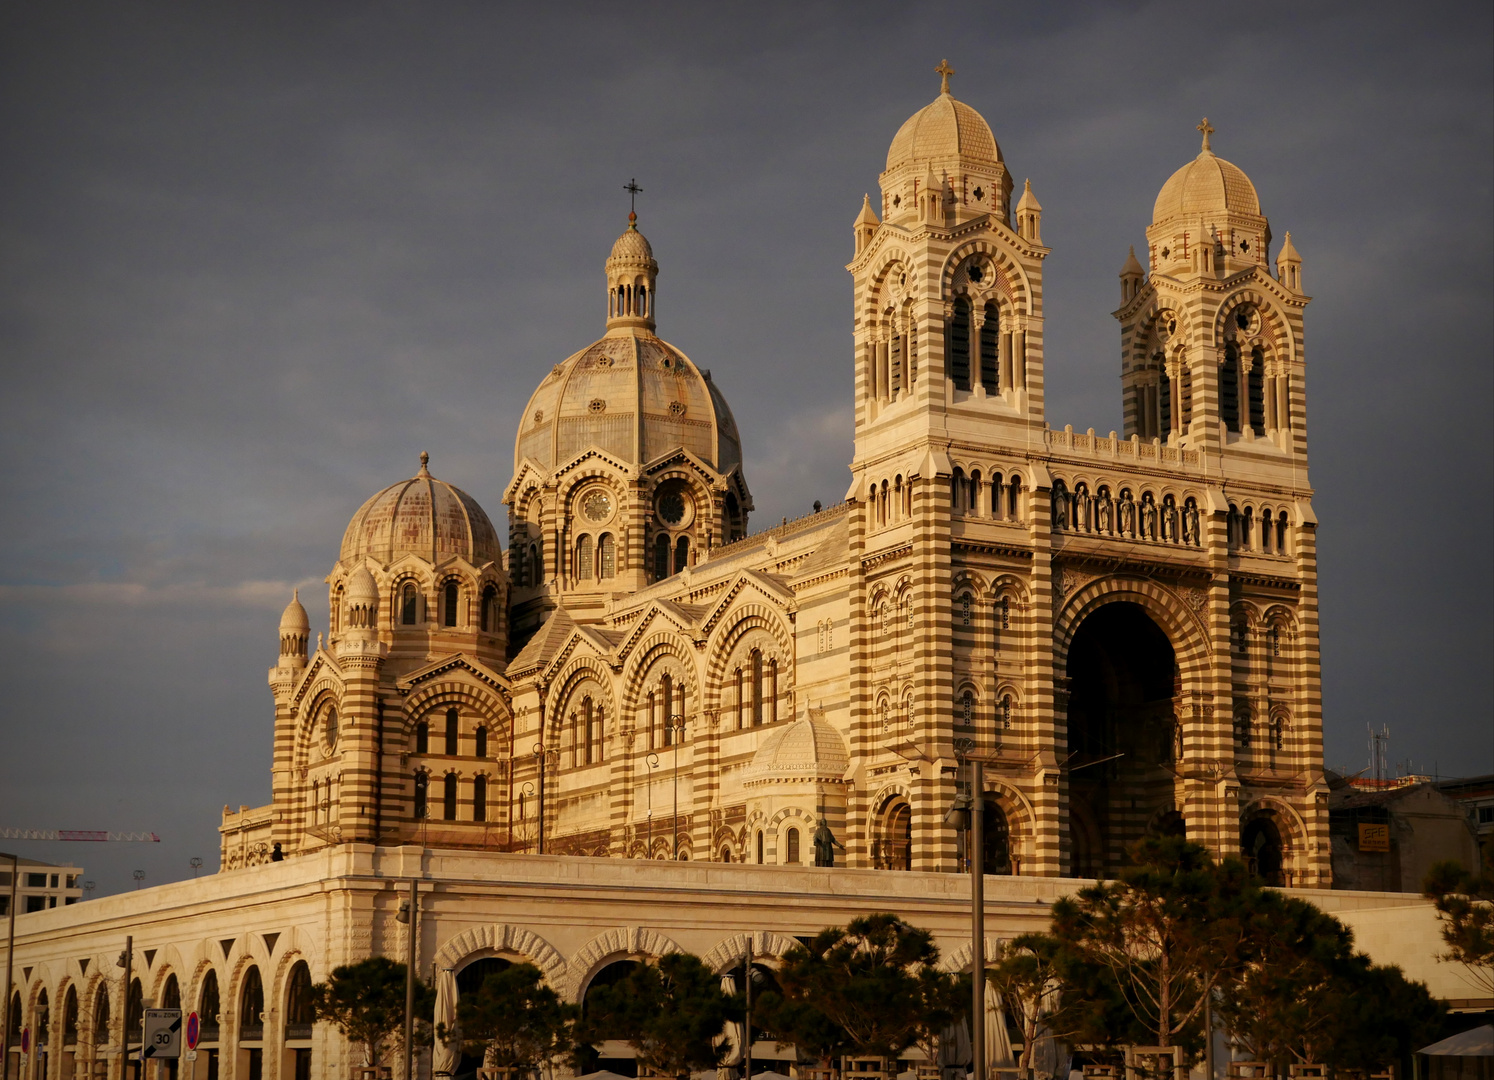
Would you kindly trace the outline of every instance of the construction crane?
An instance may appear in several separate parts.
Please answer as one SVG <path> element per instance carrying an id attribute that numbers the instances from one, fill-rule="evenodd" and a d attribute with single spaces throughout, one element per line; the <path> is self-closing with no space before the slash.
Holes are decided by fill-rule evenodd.
<path id="1" fill-rule="evenodd" d="M 90 830 L 47 830 L 4 827 L 0 827 L 0 839 L 13 840 L 111 842 L 160 842 L 160 837 L 153 832 L 121 832 Z"/>

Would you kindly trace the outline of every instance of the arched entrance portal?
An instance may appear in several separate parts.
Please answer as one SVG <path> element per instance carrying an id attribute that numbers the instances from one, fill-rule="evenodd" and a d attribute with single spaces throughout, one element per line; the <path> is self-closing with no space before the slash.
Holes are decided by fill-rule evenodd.
<path id="1" fill-rule="evenodd" d="M 609 1071 L 620 1076 L 633 1077 L 638 1076 L 638 1065 L 631 1048 L 624 1043 L 610 1040 L 603 1043 L 599 1050 L 583 1047 L 581 1053 L 584 1059 L 581 1063 L 584 1067 L 577 1070 L 578 1076 L 598 1071 Z M 586 1010 L 588 1000 L 598 988 L 613 985 L 623 980 L 641 963 L 637 959 L 619 959 L 609 963 L 596 972 L 589 981 L 582 1000 L 582 1011 Z"/>
<path id="2" fill-rule="evenodd" d="M 1148 825 L 1159 808 L 1173 806 L 1176 721 L 1177 668 L 1173 648 L 1166 635 L 1140 605 L 1129 601 L 1103 605 L 1087 616 L 1074 634 L 1068 654 L 1069 849 L 1072 875 L 1082 877 L 1111 877 L 1128 863 L 1127 848 L 1146 834 Z"/>
<path id="3" fill-rule="evenodd" d="M 1252 818 L 1243 829 L 1241 837 L 1241 850 L 1249 869 L 1260 877 L 1269 886 L 1281 886 L 1285 884 L 1283 869 L 1283 846 L 1281 834 L 1272 818 L 1263 814 Z"/>
<path id="4" fill-rule="evenodd" d="M 512 966 L 512 961 L 504 958 L 488 956 L 477 959 L 458 971 L 455 978 L 458 1000 L 466 996 L 476 994 L 489 976 L 498 974 Z M 483 1064 L 481 1055 L 468 1053 L 463 1047 L 459 1052 L 458 1063 L 453 1074 L 454 1080 L 468 1080 L 475 1077 Z"/>

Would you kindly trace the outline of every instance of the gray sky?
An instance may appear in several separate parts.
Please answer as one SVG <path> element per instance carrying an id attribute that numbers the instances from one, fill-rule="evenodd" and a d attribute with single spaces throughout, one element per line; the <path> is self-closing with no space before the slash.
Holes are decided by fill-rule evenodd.
<path id="1" fill-rule="evenodd" d="M 1326 756 L 1330 766 L 1364 767 L 1367 724 L 1391 726 L 1390 758 L 1457 776 L 1494 771 L 1491 614 L 1491 292 L 1494 18 L 1486 2 L 1235 5 L 1189 3 L 729 5 L 145 3 L 5 5 L 0 11 L 0 434 L 6 526 L 0 536 L 1 826 L 157 830 L 161 845 L 0 844 L 28 855 L 83 862 L 101 894 L 187 875 L 192 854 L 215 866 L 220 808 L 268 800 L 272 706 L 264 674 L 275 658 L 277 616 L 297 584 L 319 630 L 326 622 L 324 585 L 348 518 L 375 489 L 412 474 L 426 448 L 435 474 L 471 492 L 500 524 L 518 414 L 546 370 L 602 333 L 604 258 L 626 219 L 625 181 L 638 177 L 640 221 L 660 260 L 659 332 L 714 374 L 738 417 L 760 526 L 843 496 L 851 450 L 850 226 L 900 123 L 937 94 L 936 63 L 949 57 L 955 94 L 985 114 L 1018 181 L 1029 176 L 1045 209 L 1047 382 L 1051 425 L 1119 429 L 1117 274 L 1167 176 L 1197 153 L 1199 116 L 1211 118 L 1215 150 L 1252 176 L 1278 239 L 1289 229 L 1305 263 L 1310 458 L 1320 525 Z"/>

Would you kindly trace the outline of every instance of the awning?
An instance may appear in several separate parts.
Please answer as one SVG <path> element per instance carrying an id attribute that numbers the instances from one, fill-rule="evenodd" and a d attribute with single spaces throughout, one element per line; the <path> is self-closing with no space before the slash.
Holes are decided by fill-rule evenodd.
<path id="1" fill-rule="evenodd" d="M 1486 1025 L 1458 1034 L 1417 1051 L 1420 1054 L 1437 1057 L 1494 1057 L 1494 1025 Z"/>

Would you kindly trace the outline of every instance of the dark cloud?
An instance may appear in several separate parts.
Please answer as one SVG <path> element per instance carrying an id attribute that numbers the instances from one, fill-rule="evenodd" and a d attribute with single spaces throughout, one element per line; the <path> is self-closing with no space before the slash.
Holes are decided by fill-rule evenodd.
<path id="1" fill-rule="evenodd" d="M 1252 175 L 1278 237 L 1290 229 L 1306 264 L 1311 459 L 1320 529 L 1327 760 L 1359 767 L 1366 723 L 1392 727 L 1391 758 L 1460 775 L 1492 769 L 1490 332 L 1494 18 L 1487 4 L 1210 5 L 1154 3 L 992 7 L 468 4 L 12 5 L 0 14 L 0 356 L 4 362 L 0 644 L 7 694 L 0 771 L 0 824 L 157 830 L 160 848 L 24 846 L 24 852 L 83 860 L 103 892 L 128 888 L 135 865 L 156 882 L 185 875 L 190 854 L 215 859 L 218 809 L 268 798 L 270 699 L 261 674 L 274 657 L 275 616 L 297 582 L 324 625 L 321 585 L 349 516 L 371 491 L 413 471 L 418 451 L 500 518 L 518 413 L 544 371 L 601 332 L 601 263 L 626 211 L 621 183 L 638 176 L 642 222 L 660 258 L 660 332 L 713 372 L 736 411 L 762 523 L 843 495 L 850 455 L 850 224 L 900 122 L 935 94 L 934 63 L 949 56 L 957 95 L 986 114 L 1018 179 L 1030 177 L 1045 209 L 1049 422 L 1118 429 L 1116 274 L 1166 176 L 1195 153 L 1198 116 L 1215 123 L 1215 149 Z"/>

